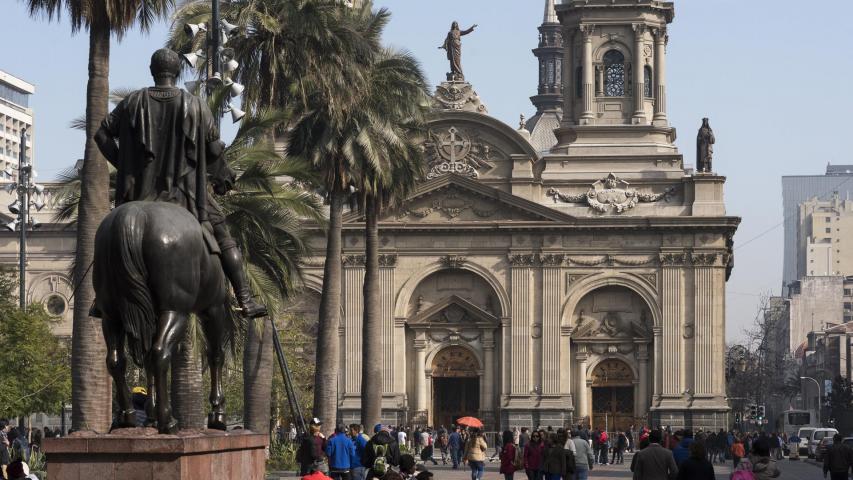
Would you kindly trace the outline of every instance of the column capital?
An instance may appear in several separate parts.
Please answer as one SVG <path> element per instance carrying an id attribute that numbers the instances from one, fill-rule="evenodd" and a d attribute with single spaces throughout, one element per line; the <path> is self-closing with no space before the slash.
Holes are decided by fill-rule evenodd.
<path id="1" fill-rule="evenodd" d="M 583 36 L 584 41 L 588 41 L 591 42 L 592 36 L 596 27 L 594 24 L 583 24 L 578 27 Z"/>
<path id="2" fill-rule="evenodd" d="M 632 27 L 637 37 L 640 38 L 647 32 L 649 28 L 646 24 L 642 23 L 636 23 L 632 25 Z"/>
<path id="3" fill-rule="evenodd" d="M 656 43 L 666 44 L 668 40 L 668 32 L 667 27 L 663 26 L 664 27 L 655 27 L 651 28 L 651 32 L 654 37 Z"/>

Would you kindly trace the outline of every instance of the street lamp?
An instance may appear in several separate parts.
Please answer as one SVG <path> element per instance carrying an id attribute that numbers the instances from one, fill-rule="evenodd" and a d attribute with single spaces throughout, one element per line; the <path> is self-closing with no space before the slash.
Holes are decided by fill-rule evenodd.
<path id="1" fill-rule="evenodd" d="M 816 385 L 818 390 L 819 398 L 819 402 L 817 410 L 818 422 L 821 423 L 821 405 L 823 397 L 821 390 L 820 383 L 815 379 L 811 377 L 803 376 L 799 376 L 802 381 L 807 379 L 813 381 Z"/>
<path id="2" fill-rule="evenodd" d="M 8 223 L 4 226 L 12 231 L 19 230 L 19 255 L 20 259 L 19 268 L 19 305 L 22 311 L 26 309 L 26 294 L 27 230 L 37 228 L 40 224 L 30 217 L 30 207 L 34 207 L 40 211 L 44 206 L 44 187 L 33 182 L 36 172 L 32 169 L 32 165 L 27 160 L 26 154 L 27 144 L 27 129 L 23 128 L 21 132 L 17 182 L 13 182 L 6 188 L 9 193 L 17 189 L 18 198 L 8 207 L 9 211 L 17 216 L 16 220 Z M 33 193 L 43 197 L 33 202 Z M 7 168 L 3 173 L 11 176 L 11 170 Z"/>

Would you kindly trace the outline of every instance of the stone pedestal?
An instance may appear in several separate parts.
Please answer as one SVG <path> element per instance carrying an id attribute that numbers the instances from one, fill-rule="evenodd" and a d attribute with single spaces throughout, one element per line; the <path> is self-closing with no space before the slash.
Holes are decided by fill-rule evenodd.
<path id="1" fill-rule="evenodd" d="M 48 477 L 52 480 L 179 480 L 236 479 L 263 480 L 265 475 L 265 448 L 268 443 L 268 436 L 249 432 L 229 433 L 214 431 L 202 431 L 182 432 L 176 435 L 157 435 L 155 429 L 119 429 L 112 434 L 97 434 L 90 432 L 80 432 L 64 438 L 50 438 L 44 440 L 43 447 L 48 457 Z"/>

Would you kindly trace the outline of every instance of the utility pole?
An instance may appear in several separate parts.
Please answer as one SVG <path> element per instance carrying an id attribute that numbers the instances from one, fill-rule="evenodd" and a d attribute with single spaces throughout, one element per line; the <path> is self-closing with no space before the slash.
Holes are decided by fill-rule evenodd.
<path id="1" fill-rule="evenodd" d="M 20 205 L 19 221 L 20 225 L 19 258 L 19 307 L 22 311 L 26 309 L 26 259 L 27 255 L 26 238 L 26 228 L 28 224 L 30 197 L 29 199 L 30 178 L 30 174 L 32 170 L 32 166 L 26 162 L 27 135 L 26 137 L 27 128 L 25 127 L 21 130 L 19 160 L 18 198 Z"/>

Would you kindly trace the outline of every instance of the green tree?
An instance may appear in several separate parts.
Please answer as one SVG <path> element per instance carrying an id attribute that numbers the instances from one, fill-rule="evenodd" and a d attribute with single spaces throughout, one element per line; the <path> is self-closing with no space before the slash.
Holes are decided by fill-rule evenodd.
<path id="1" fill-rule="evenodd" d="M 348 117 L 341 130 L 346 150 L 353 152 L 360 167 L 360 194 L 365 220 L 365 274 L 363 288 L 364 302 L 362 344 L 361 415 L 363 425 L 372 425 L 381 421 L 381 405 L 383 389 L 382 348 L 382 324 L 379 277 L 379 216 L 386 207 L 403 202 L 423 175 L 423 157 L 418 139 L 422 133 L 428 102 L 427 82 L 419 64 L 410 54 L 387 50 L 376 56 L 367 71 L 367 87 L 361 92 L 364 96 L 360 103 L 361 107 Z"/>
<path id="2" fill-rule="evenodd" d="M 74 33 L 84 30 L 89 32 L 88 77 L 86 100 L 86 138 L 83 166 L 73 283 L 77 285 L 74 311 L 71 366 L 72 374 L 72 429 L 106 431 L 111 423 L 110 401 L 111 383 L 105 366 L 106 348 L 102 338 L 100 320 L 89 316 L 88 311 L 94 298 L 89 268 L 94 258 L 94 238 L 98 225 L 109 210 L 108 191 L 109 174 L 106 161 L 92 138 L 108 113 L 110 41 L 113 34 L 120 40 L 134 25 L 146 32 L 158 18 L 164 18 L 174 6 L 174 0 L 23 0 L 32 16 L 45 15 L 49 20 L 59 19 L 63 11 L 67 12 Z"/>
<path id="3" fill-rule="evenodd" d="M 51 328 L 58 321 L 48 315 L 41 305 L 32 305 L 25 311 L 20 310 L 14 303 L 16 284 L 13 274 L 0 269 L 0 349 L 3 353 L 3 360 L 0 364 L 0 417 L 24 416 L 39 412 L 60 412 L 62 402 L 67 401 L 71 394 L 71 374 L 69 364 L 69 351 L 66 344 L 53 335 Z"/>

